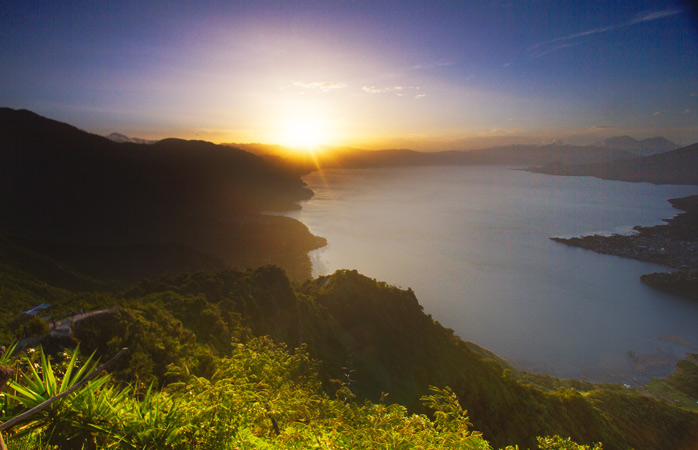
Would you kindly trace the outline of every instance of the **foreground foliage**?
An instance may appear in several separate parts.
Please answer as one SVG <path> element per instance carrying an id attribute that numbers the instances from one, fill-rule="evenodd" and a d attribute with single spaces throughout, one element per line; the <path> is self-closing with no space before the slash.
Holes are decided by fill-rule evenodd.
<path id="1" fill-rule="evenodd" d="M 339 386 L 334 399 L 324 393 L 315 373 L 315 363 L 303 350 L 292 353 L 266 339 L 255 339 L 246 345 L 237 345 L 232 356 L 221 360 L 217 371 L 210 380 L 186 374 L 186 368 L 172 367 L 173 373 L 186 379 L 169 384 L 164 390 L 149 389 L 139 394 L 131 386 L 117 387 L 107 374 L 100 376 L 72 395 L 52 405 L 12 429 L 6 437 L 11 447 L 78 449 L 83 448 L 155 449 L 302 448 L 428 448 L 491 449 L 480 433 L 471 430 L 467 415 L 450 389 L 432 388 L 431 394 L 424 397 L 423 402 L 433 413 L 433 420 L 424 415 L 409 414 L 403 406 L 356 402 L 347 386 Z M 76 352 L 60 364 L 53 364 L 41 350 L 13 362 L 21 374 L 10 385 L 3 412 L 4 420 L 34 406 L 50 396 L 64 391 L 89 372 L 94 365 L 91 357 L 80 364 Z"/>

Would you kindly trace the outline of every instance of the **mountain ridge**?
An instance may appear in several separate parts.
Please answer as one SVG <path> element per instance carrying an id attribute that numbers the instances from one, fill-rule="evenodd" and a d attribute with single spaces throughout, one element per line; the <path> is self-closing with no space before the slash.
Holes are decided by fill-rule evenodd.
<path id="1" fill-rule="evenodd" d="M 598 178 L 637 182 L 647 182 L 657 184 L 698 184 L 698 143 L 678 149 L 645 157 L 640 157 L 603 163 L 580 165 L 575 166 L 562 164 L 549 164 L 541 167 L 527 169 L 533 172 L 555 175 L 578 176 L 593 176 Z"/>
<path id="2" fill-rule="evenodd" d="M 117 143 L 67 124 L 42 117 L 30 111 L 1 108 L 0 113 L 0 206 L 4 212 L 0 220 L 0 232 L 30 238 L 121 245 L 152 243 L 181 243 L 243 267 L 254 267 L 267 261 L 277 263 L 303 279 L 311 274 L 307 251 L 324 245 L 324 240 L 314 236 L 299 222 L 285 217 L 262 215 L 262 211 L 297 209 L 296 202 L 313 196 L 296 174 L 268 163 L 264 159 L 243 150 L 200 141 L 165 139 L 152 144 Z"/>
<path id="3" fill-rule="evenodd" d="M 626 135 L 606 139 L 600 142 L 599 146 L 607 148 L 613 148 L 628 151 L 643 156 L 648 156 L 678 149 L 680 146 L 663 137 L 658 137 L 648 138 L 641 141 Z"/>
<path id="4" fill-rule="evenodd" d="M 104 137 L 110 140 L 119 143 L 126 143 L 149 144 L 153 144 L 157 142 L 157 140 L 151 140 L 134 137 L 130 137 L 120 133 L 114 132 Z"/>
<path id="5" fill-rule="evenodd" d="M 349 148 L 320 147 L 317 152 L 294 152 L 282 146 L 269 146 L 258 144 L 223 144 L 243 148 L 258 154 L 274 164 L 304 173 L 320 169 L 337 168 L 404 167 L 438 165 L 541 165 L 555 162 L 567 164 L 582 164 L 611 161 L 636 156 L 628 151 L 594 146 L 579 146 L 555 144 L 542 145 L 514 145 L 464 151 L 453 150 L 437 152 L 423 152 L 407 149 L 370 150 Z"/>

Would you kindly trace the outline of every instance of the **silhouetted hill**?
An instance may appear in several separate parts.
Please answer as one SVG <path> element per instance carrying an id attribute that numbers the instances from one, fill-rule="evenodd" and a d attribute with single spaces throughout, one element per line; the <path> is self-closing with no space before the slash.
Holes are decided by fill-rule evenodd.
<path id="1" fill-rule="evenodd" d="M 115 132 L 105 137 L 112 141 L 119 143 L 124 143 L 129 142 L 127 143 L 148 144 L 154 144 L 157 140 L 150 140 L 139 138 L 129 137 L 125 135 Z"/>
<path id="2" fill-rule="evenodd" d="M 297 175 L 267 163 L 261 158 L 242 150 L 200 141 L 166 139 L 153 144 L 118 143 L 27 111 L 2 108 L 0 114 L 0 207 L 4 211 L 0 221 L 0 231 L 8 234 L 45 239 L 117 244 L 163 243 L 176 242 L 201 249 L 245 267 L 265 262 L 275 262 L 289 268 L 289 261 L 279 261 L 278 257 L 297 260 L 296 252 L 303 253 L 323 243 L 310 235 L 303 225 L 286 218 L 257 215 L 262 211 L 297 208 L 294 202 L 312 196 Z M 254 251 L 235 247 L 249 242 L 260 243 Z"/>
<path id="3" fill-rule="evenodd" d="M 240 144 L 245 148 L 266 158 L 273 164 L 303 173 L 312 171 L 318 168 L 355 168 L 421 166 L 436 165 L 541 165 L 555 162 L 567 164 L 582 164 L 604 162 L 633 157 L 632 153 L 622 150 L 589 146 L 576 146 L 555 144 L 542 146 L 534 145 L 515 145 L 463 151 L 421 152 L 407 149 L 367 150 L 343 147 L 342 148 L 322 147 L 313 154 L 303 152 L 299 153 L 281 146 L 269 146 L 258 144 Z"/>
<path id="4" fill-rule="evenodd" d="M 641 157 L 604 163 L 575 166 L 560 164 L 551 164 L 540 168 L 528 169 L 534 172 L 558 175 L 587 176 L 625 181 L 644 182 L 659 184 L 698 184 L 698 143 L 675 150 L 646 157 Z"/>
<path id="5" fill-rule="evenodd" d="M 219 270 L 227 268 L 227 264 L 209 254 L 193 249 L 181 244 L 160 244 L 156 243 L 121 245 L 95 244 L 38 240 L 19 237 L 5 239 L 20 248 L 35 252 L 64 263 L 73 270 L 94 278 L 124 282 L 132 282 L 165 274 L 201 270 Z M 53 284 L 58 284 L 58 278 Z"/>
<path id="6" fill-rule="evenodd" d="M 639 155 L 646 156 L 674 150 L 680 147 L 679 146 L 663 137 L 657 137 L 646 139 L 640 141 L 626 135 L 623 136 L 610 138 L 603 141 L 599 144 L 601 147 L 610 148 L 628 151 Z"/>

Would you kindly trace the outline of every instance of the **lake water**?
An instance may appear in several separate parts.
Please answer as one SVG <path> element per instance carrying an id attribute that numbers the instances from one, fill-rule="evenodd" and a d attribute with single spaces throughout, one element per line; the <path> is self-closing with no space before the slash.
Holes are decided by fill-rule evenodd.
<path id="1" fill-rule="evenodd" d="M 435 167 L 325 170 L 303 178 L 316 195 L 301 205 L 303 209 L 286 214 L 305 223 L 314 234 L 327 238 L 328 246 L 311 253 L 314 275 L 328 274 L 342 268 L 355 269 L 368 276 L 405 288 L 412 287 L 426 312 L 465 339 L 496 352 L 519 368 L 559 376 L 635 384 L 653 376 L 666 376 L 677 359 L 698 350 L 698 302 L 662 293 L 640 283 L 640 274 L 669 270 L 662 266 L 600 254 L 550 241 L 549 237 L 629 231 L 634 225 L 656 225 L 678 213 L 666 200 L 698 193 L 696 186 L 661 186 L 604 180 L 588 177 L 563 177 L 529 173 L 500 166 Z"/>

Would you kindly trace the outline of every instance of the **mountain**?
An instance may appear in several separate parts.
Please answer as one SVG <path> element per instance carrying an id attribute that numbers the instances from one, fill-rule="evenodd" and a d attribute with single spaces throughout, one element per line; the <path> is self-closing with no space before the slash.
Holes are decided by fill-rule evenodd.
<path id="1" fill-rule="evenodd" d="M 297 209 L 296 202 L 312 195 L 297 175 L 270 164 L 261 158 L 242 150 L 201 141 L 166 139 L 153 144 L 118 143 L 27 111 L 2 108 L 0 114 L 0 206 L 3 211 L 0 221 L 0 233 L 38 239 L 119 245 L 177 243 L 206 252 L 242 268 L 274 262 L 302 277 L 309 276 L 308 251 L 324 244 L 324 240 L 311 235 L 302 223 L 283 217 L 261 215 L 262 211 Z"/>
<path id="2" fill-rule="evenodd" d="M 573 166 L 562 164 L 551 164 L 538 168 L 528 169 L 534 172 L 558 175 L 587 176 L 593 176 L 599 178 L 625 181 L 646 182 L 657 184 L 698 184 L 698 143 L 678 149 L 650 156 L 614 161 L 606 163 L 592 164 Z"/>
<path id="3" fill-rule="evenodd" d="M 663 137 L 657 137 L 646 139 L 639 141 L 629 136 L 625 135 L 623 136 L 610 138 L 603 141 L 598 145 L 604 148 L 610 148 L 628 151 L 639 155 L 646 156 L 674 150 L 679 148 L 679 146 Z"/>
<path id="4" fill-rule="evenodd" d="M 138 138 L 129 137 L 125 135 L 115 132 L 105 137 L 112 141 L 119 143 L 123 143 L 128 142 L 128 143 L 149 144 L 153 144 L 157 142 L 157 140 L 149 140 Z"/>
<path id="5" fill-rule="evenodd" d="M 627 158 L 631 156 L 628 152 L 622 150 L 601 148 L 593 146 L 577 146 L 561 144 L 551 144 L 549 145 L 515 145 L 458 152 L 443 152 L 444 159 L 453 161 L 460 164 L 491 164 L 514 165 L 546 164 L 556 162 L 575 165 L 610 161 Z"/>
<path id="6" fill-rule="evenodd" d="M 225 144 L 240 146 L 265 158 L 273 164 L 302 173 L 315 170 L 319 167 L 328 168 L 404 167 L 409 166 L 450 165 L 541 165 L 556 162 L 567 164 L 584 164 L 610 161 L 633 157 L 631 153 L 623 150 L 593 146 L 575 146 L 559 144 L 543 145 L 515 145 L 463 151 L 420 152 L 407 149 L 368 150 L 342 147 L 343 148 L 321 147 L 314 153 L 299 152 L 279 146 L 269 146 L 258 144 Z"/>

